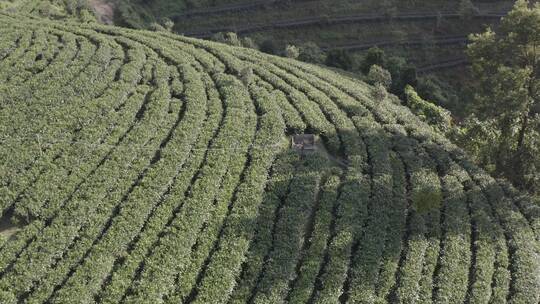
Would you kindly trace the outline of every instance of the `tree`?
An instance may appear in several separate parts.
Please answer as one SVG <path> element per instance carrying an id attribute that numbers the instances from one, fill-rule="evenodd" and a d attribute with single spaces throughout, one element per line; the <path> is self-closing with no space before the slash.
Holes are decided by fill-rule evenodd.
<path id="1" fill-rule="evenodd" d="M 496 145 L 489 148 L 494 164 L 494 173 L 505 176 L 517 185 L 529 189 L 536 187 L 533 181 L 538 180 L 540 164 L 540 157 L 537 152 L 540 141 L 540 117 L 535 110 L 540 103 L 540 4 L 529 5 L 526 0 L 518 0 L 513 9 L 502 21 L 497 33 L 490 29 L 484 33 L 470 36 L 471 43 L 468 47 L 467 53 L 472 63 L 473 73 L 478 82 L 475 88 L 474 109 L 475 114 L 483 123 L 487 123 L 497 134 Z M 479 140 L 472 135 L 468 141 Z"/>
<path id="2" fill-rule="evenodd" d="M 360 69 L 364 74 L 368 75 L 372 66 L 377 65 L 385 69 L 390 73 L 392 81 L 389 91 L 394 94 L 401 96 L 404 92 L 405 85 L 417 86 L 417 75 L 416 68 L 412 65 L 406 62 L 406 61 L 403 57 L 393 56 L 388 57 L 383 50 L 377 47 L 374 47 L 369 49 L 360 64 Z"/>
<path id="3" fill-rule="evenodd" d="M 420 97 L 414 89 L 414 88 L 409 85 L 407 85 L 404 90 L 405 100 L 406 105 L 410 108 L 413 113 L 414 113 L 429 124 L 443 133 L 451 132 L 452 128 L 452 119 L 450 113 L 446 110 L 438 106 L 431 102 L 425 100 Z"/>
<path id="4" fill-rule="evenodd" d="M 407 64 L 401 69 L 400 74 L 400 83 L 397 83 L 401 86 L 399 87 L 402 88 L 407 85 L 410 85 L 415 86 L 417 83 L 417 72 L 416 68 L 413 65 Z"/>
<path id="5" fill-rule="evenodd" d="M 241 40 L 241 42 L 242 46 L 248 48 L 257 49 L 257 46 L 255 42 L 249 37 L 243 37 Z"/>
<path id="6" fill-rule="evenodd" d="M 375 48 L 368 52 L 362 64 L 364 68 L 368 66 L 371 67 L 367 70 L 369 71 L 373 65 L 379 65 L 390 72 L 392 82 L 389 91 L 394 94 L 401 96 L 404 92 L 405 85 L 417 86 L 417 72 L 415 66 L 408 63 L 403 57 L 395 56 L 387 57 L 382 50 Z M 379 62 L 383 64 L 381 65 L 373 62 Z"/>
<path id="7" fill-rule="evenodd" d="M 163 26 L 167 31 L 172 32 L 173 28 L 175 24 L 174 23 L 171 19 L 165 17 L 162 21 Z"/>
<path id="8" fill-rule="evenodd" d="M 232 32 L 227 32 L 225 35 L 226 43 L 233 46 L 242 46 L 242 44 L 236 33 Z"/>
<path id="9" fill-rule="evenodd" d="M 419 95 L 428 100 L 435 101 L 437 105 L 449 110 L 458 117 L 466 117 L 469 112 L 467 107 L 469 103 L 465 104 L 461 101 L 456 90 L 448 82 L 442 81 L 437 75 L 427 75 L 419 79 L 416 86 L 414 86 Z"/>
<path id="10" fill-rule="evenodd" d="M 292 45 L 287 45 L 285 51 L 285 56 L 289 58 L 296 59 L 299 57 L 300 52 L 298 48 L 296 46 Z"/>
<path id="11" fill-rule="evenodd" d="M 367 76 L 368 83 L 369 83 L 373 85 L 380 85 L 384 87 L 386 89 L 388 89 L 392 83 L 392 77 L 389 71 L 385 70 L 385 69 L 378 65 L 372 65 Z"/>
<path id="12" fill-rule="evenodd" d="M 255 44 L 251 40 L 250 38 L 246 38 L 240 39 L 236 33 L 234 32 L 220 32 L 213 34 L 210 39 L 213 41 L 224 43 L 233 46 L 242 46 L 251 47 L 250 43 L 251 44 Z"/>
<path id="13" fill-rule="evenodd" d="M 236 33 L 232 32 L 217 32 L 211 36 L 210 40 L 218 42 L 227 44 L 233 46 L 240 46 L 248 48 L 257 49 L 258 47 L 256 43 L 249 37 L 244 37 L 240 38 Z"/>
<path id="14" fill-rule="evenodd" d="M 388 97 L 388 93 L 386 89 L 383 85 L 379 84 L 377 84 L 373 87 L 372 92 L 372 96 L 376 102 L 381 102 L 387 98 Z"/>
<path id="15" fill-rule="evenodd" d="M 360 70 L 365 74 L 369 73 L 371 66 L 375 64 L 380 66 L 383 67 L 385 66 L 385 56 L 386 58 L 385 52 L 381 49 L 377 47 L 373 47 L 368 50 L 361 64 Z"/>
<path id="16" fill-rule="evenodd" d="M 330 50 L 329 52 L 326 59 L 326 65 L 343 69 L 344 70 L 352 70 L 354 67 L 354 62 L 352 57 L 348 51 L 340 49 Z"/>
<path id="17" fill-rule="evenodd" d="M 298 59 L 303 60 L 301 61 L 316 63 L 320 63 L 324 62 L 325 58 L 324 54 L 318 45 L 312 42 L 308 42 L 306 43 L 300 47 L 300 53 Z"/>

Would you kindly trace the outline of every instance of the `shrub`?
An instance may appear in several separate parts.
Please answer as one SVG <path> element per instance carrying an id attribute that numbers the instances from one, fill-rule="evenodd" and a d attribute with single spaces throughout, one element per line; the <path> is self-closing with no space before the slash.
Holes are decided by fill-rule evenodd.
<path id="1" fill-rule="evenodd" d="M 244 37 L 241 39 L 241 43 L 243 47 L 251 48 L 253 49 L 257 49 L 257 44 L 249 37 Z"/>
<path id="2" fill-rule="evenodd" d="M 367 78 L 368 76 L 368 83 L 372 84 L 373 85 L 380 85 L 387 89 L 389 88 L 392 83 L 392 78 L 390 72 L 378 65 L 372 65 L 370 69 Z"/>
<path id="3" fill-rule="evenodd" d="M 149 27 L 150 30 L 158 32 L 163 31 L 167 31 L 163 26 L 158 23 L 154 22 L 150 24 Z"/>
<path id="4" fill-rule="evenodd" d="M 412 85 L 410 86 L 414 86 L 419 95 L 426 99 L 434 101 L 438 105 L 449 110 L 458 117 L 464 117 L 468 107 L 460 101 L 456 91 L 451 85 L 442 81 L 435 75 L 428 75 L 430 76 L 420 77 L 416 86 Z"/>
<path id="5" fill-rule="evenodd" d="M 316 63 L 320 63 L 324 62 L 325 58 L 324 54 L 318 45 L 312 42 L 308 42 L 306 43 L 300 47 L 300 52 L 298 58 L 299 59 L 306 62 Z"/>
<path id="6" fill-rule="evenodd" d="M 165 29 L 170 32 L 172 32 L 173 28 L 175 24 L 174 23 L 171 19 L 167 18 L 163 18 L 162 24 Z"/>
<path id="7" fill-rule="evenodd" d="M 287 45 L 285 51 L 285 56 L 289 58 L 296 59 L 299 57 L 300 52 L 298 48 L 299 47 L 297 47 L 293 45 Z"/>
<path id="8" fill-rule="evenodd" d="M 344 70 L 353 70 L 354 66 L 353 58 L 352 57 L 348 51 L 339 49 L 335 49 L 337 50 L 331 50 L 328 54 L 326 60 L 326 64 L 329 66 L 340 68 Z"/>
<path id="9" fill-rule="evenodd" d="M 429 124 L 433 126 L 439 130 L 446 133 L 451 130 L 452 124 L 452 119 L 448 111 L 434 104 L 429 102 L 422 99 L 411 86 L 407 85 L 405 89 L 406 104 L 413 112 L 419 116 Z"/>
<path id="10" fill-rule="evenodd" d="M 218 42 L 223 43 L 234 46 L 242 46 L 242 42 L 241 41 L 238 37 L 236 33 L 232 32 L 218 32 L 211 37 L 211 40 Z"/>
<path id="11" fill-rule="evenodd" d="M 386 61 L 385 58 L 385 54 L 383 50 L 377 47 L 373 47 L 368 50 L 361 64 L 360 70 L 365 74 L 367 74 L 368 73 L 372 65 L 373 65 L 385 66 Z"/>
<path id="12" fill-rule="evenodd" d="M 388 94 L 386 89 L 383 85 L 379 84 L 377 84 L 373 89 L 373 90 L 372 94 L 374 99 L 379 102 L 380 102 L 387 98 Z"/>

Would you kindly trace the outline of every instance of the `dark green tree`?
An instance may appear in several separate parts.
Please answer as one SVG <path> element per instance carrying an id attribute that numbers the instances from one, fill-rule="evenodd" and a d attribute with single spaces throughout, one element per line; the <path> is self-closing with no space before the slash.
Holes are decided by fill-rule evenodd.
<path id="1" fill-rule="evenodd" d="M 284 52 L 286 57 L 288 58 L 297 59 L 299 56 L 300 52 L 299 48 L 294 45 L 287 45 Z"/>
<path id="2" fill-rule="evenodd" d="M 392 77 L 390 73 L 390 72 L 383 68 L 378 65 L 372 65 L 367 76 L 367 80 L 369 84 L 376 85 L 380 85 L 384 87 L 386 89 L 388 89 L 392 83 Z"/>
<path id="3" fill-rule="evenodd" d="M 320 63 L 324 62 L 325 58 L 324 54 L 318 45 L 312 42 L 308 42 L 306 43 L 300 47 L 300 53 L 298 59 L 303 60 L 301 61 L 316 63 Z"/>
<path id="4" fill-rule="evenodd" d="M 275 42 L 271 39 L 267 39 L 260 44 L 260 51 L 261 51 L 268 54 L 276 54 L 278 49 L 278 48 Z"/>
<path id="5" fill-rule="evenodd" d="M 540 3 L 531 4 L 524 0 L 518 0 L 510 13 L 502 19 L 500 28 L 495 32 L 490 29 L 483 33 L 471 36 L 471 43 L 468 47 L 467 53 L 472 63 L 474 77 L 478 81 L 474 103 L 474 113 L 482 123 L 483 129 L 489 129 L 492 134 L 496 134 L 493 139 L 487 141 L 486 146 L 480 149 L 482 159 L 491 159 L 493 163 L 494 173 L 508 178 L 517 185 L 532 190 L 538 186 L 540 163 L 539 147 L 540 143 L 540 118 L 536 109 L 540 103 Z M 476 142 L 486 140 L 472 136 L 466 140 Z M 472 142 L 470 146 L 478 146 Z"/>
<path id="6" fill-rule="evenodd" d="M 367 74 L 369 71 L 372 65 L 378 65 L 382 67 L 386 67 L 386 62 L 385 58 L 386 58 L 385 52 L 381 49 L 377 47 L 373 47 L 368 50 L 361 64 L 360 70 L 361 68 L 362 73 Z"/>
<path id="7" fill-rule="evenodd" d="M 326 65 L 339 68 L 346 70 L 353 70 L 354 68 L 354 61 L 352 57 L 348 51 L 339 49 L 335 49 L 337 50 L 333 50 L 329 51 L 326 60 Z"/>

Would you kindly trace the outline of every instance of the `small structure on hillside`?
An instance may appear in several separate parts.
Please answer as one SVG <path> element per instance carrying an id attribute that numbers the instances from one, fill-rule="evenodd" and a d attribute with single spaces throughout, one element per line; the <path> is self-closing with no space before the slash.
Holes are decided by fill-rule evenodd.
<path id="1" fill-rule="evenodd" d="M 292 148 L 293 148 L 299 151 L 312 151 L 316 150 L 315 141 L 316 143 L 316 138 L 314 134 L 296 134 L 298 135 L 293 135 L 291 138 L 291 142 Z"/>

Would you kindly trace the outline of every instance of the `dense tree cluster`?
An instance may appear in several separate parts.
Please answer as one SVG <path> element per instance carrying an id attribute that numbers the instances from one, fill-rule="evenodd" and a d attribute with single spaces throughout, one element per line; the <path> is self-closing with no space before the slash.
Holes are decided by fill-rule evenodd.
<path id="1" fill-rule="evenodd" d="M 473 72 L 478 82 L 474 102 L 473 117 L 469 118 L 469 123 L 463 131 L 463 147 L 468 148 L 484 166 L 491 168 L 494 174 L 506 177 L 520 187 L 536 192 L 540 191 L 540 114 L 538 110 L 540 106 L 540 3 L 531 4 L 527 1 L 519 0 L 513 10 L 505 17 L 496 32 L 489 28 L 485 33 L 472 36 L 472 42 L 468 48 L 468 54 L 473 64 Z"/>

